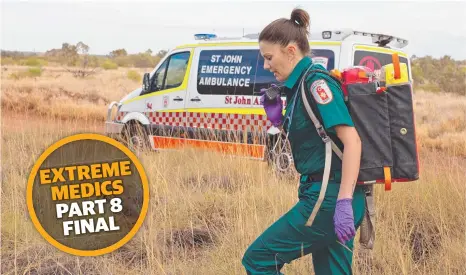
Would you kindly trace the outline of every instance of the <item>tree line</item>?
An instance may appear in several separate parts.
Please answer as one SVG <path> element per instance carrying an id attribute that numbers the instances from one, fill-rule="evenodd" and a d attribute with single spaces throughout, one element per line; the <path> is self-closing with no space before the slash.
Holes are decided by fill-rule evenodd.
<path id="1" fill-rule="evenodd" d="M 466 60 L 459 61 L 453 59 L 447 55 L 437 59 L 430 56 L 418 57 L 414 55 L 410 58 L 412 75 L 414 81 L 414 85 L 422 89 L 437 92 L 443 91 L 449 93 L 454 93 L 462 95 L 466 95 Z"/>
<path id="2" fill-rule="evenodd" d="M 86 69 L 96 68 L 111 69 L 116 69 L 119 67 L 146 68 L 152 68 L 164 57 L 167 52 L 166 50 L 161 50 L 156 53 L 149 49 L 144 52 L 129 55 L 125 49 L 116 49 L 110 52 L 106 55 L 95 55 L 89 54 L 90 47 L 81 41 L 76 44 L 62 43 L 61 48 L 52 49 L 42 53 L 29 53 L 13 51 L 2 51 L 2 64 L 9 65 L 25 65 L 30 66 L 59 65 L 71 67 L 80 67 Z"/>
<path id="3" fill-rule="evenodd" d="M 93 73 L 98 67 L 107 70 L 117 69 L 118 67 L 139 68 L 153 69 L 166 54 L 167 50 L 161 50 L 156 53 L 149 49 L 147 51 L 133 54 L 129 54 L 124 48 L 119 48 L 112 51 L 105 55 L 93 55 L 89 54 L 90 47 L 81 41 L 76 44 L 62 43 L 61 48 L 53 49 L 49 50 L 44 53 L 39 53 L 11 52 L 1 50 L 1 61 L 3 65 L 24 65 L 36 68 L 48 65 L 60 65 L 64 66 L 77 77 L 84 77 Z M 430 56 L 418 57 L 414 55 L 410 57 L 412 75 L 414 80 L 414 85 L 418 88 L 435 92 L 441 92 L 454 93 L 462 95 L 466 95 L 466 60 L 454 60 L 450 56 L 446 55 L 440 58 L 434 58 Z"/>

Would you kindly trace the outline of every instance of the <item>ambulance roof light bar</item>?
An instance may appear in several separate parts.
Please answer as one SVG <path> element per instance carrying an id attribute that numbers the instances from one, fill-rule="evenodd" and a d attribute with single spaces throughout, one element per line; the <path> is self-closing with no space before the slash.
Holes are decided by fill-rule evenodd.
<path id="1" fill-rule="evenodd" d="M 194 36 L 195 40 L 208 40 L 217 38 L 218 37 L 214 34 L 204 33 L 198 33 L 200 34 L 195 34 Z"/>
<path id="2" fill-rule="evenodd" d="M 201 40 L 201 44 L 203 40 L 204 41 L 213 41 L 230 40 L 236 40 L 245 38 L 243 37 L 219 37 L 215 34 L 204 33 L 200 33 L 194 35 L 195 40 Z"/>

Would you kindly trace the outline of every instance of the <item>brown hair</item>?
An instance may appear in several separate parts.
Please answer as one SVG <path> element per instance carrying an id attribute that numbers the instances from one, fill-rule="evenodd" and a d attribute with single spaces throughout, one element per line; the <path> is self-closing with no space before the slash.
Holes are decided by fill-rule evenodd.
<path id="1" fill-rule="evenodd" d="M 309 31 L 310 19 L 309 14 L 305 11 L 296 7 L 292 12 L 290 19 L 281 18 L 276 20 L 272 22 L 263 29 L 259 36 L 259 41 L 267 41 L 273 43 L 278 43 L 283 46 L 287 46 L 292 41 L 296 42 L 298 46 L 302 53 L 306 55 L 310 53 L 310 48 L 308 39 Z"/>

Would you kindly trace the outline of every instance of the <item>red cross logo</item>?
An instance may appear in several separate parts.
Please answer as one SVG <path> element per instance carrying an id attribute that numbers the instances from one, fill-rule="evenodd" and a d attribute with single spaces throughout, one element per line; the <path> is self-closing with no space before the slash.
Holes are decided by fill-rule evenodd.
<path id="1" fill-rule="evenodd" d="M 327 99 L 328 99 L 328 96 L 323 88 L 322 90 L 322 87 L 318 86 L 317 89 L 317 91 L 321 99 L 324 101 Z"/>

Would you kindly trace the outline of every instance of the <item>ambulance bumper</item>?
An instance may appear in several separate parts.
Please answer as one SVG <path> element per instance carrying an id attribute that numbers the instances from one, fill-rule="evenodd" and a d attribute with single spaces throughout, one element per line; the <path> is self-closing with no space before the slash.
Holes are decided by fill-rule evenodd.
<path id="1" fill-rule="evenodd" d="M 124 124 L 116 122 L 112 122 L 106 121 L 105 124 L 105 133 L 108 134 L 121 134 L 124 126 Z"/>
<path id="2" fill-rule="evenodd" d="M 117 107 L 117 113 L 121 105 L 121 103 L 114 101 L 109 104 L 107 111 L 107 115 L 105 123 L 105 134 L 110 135 L 116 135 L 121 134 L 123 129 L 124 125 L 123 123 L 115 122 L 115 118 L 112 118 L 112 114 L 113 108 Z"/>

